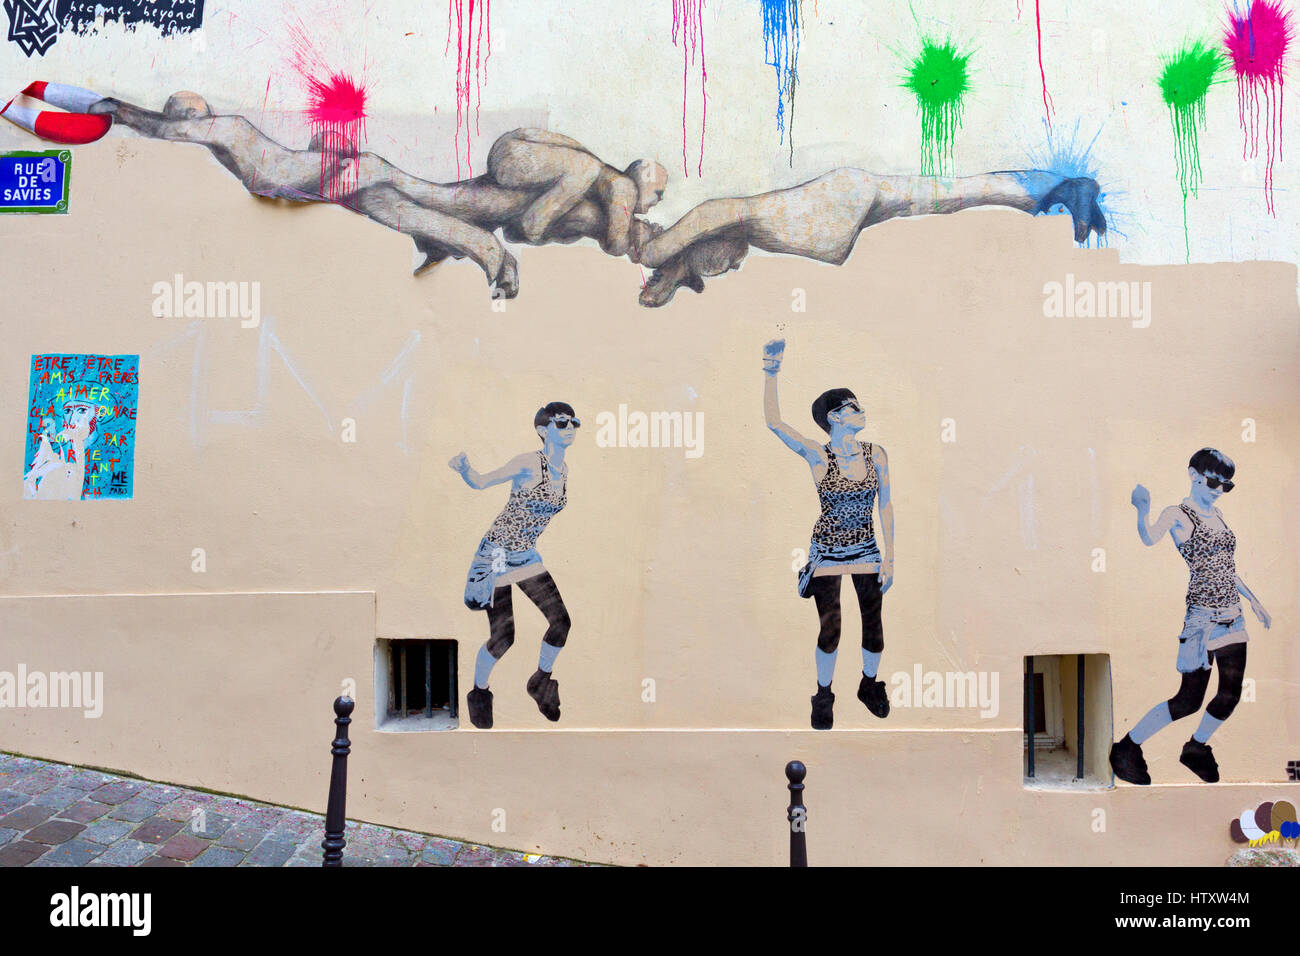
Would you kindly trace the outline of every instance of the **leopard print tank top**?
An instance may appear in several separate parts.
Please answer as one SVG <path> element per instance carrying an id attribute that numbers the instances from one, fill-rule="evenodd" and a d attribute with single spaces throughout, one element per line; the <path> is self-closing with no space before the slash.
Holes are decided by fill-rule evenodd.
<path id="1" fill-rule="evenodd" d="M 510 551 L 525 551 L 533 548 L 552 517 L 565 507 L 567 500 L 567 481 L 560 482 L 557 488 L 550 475 L 550 464 L 544 452 L 539 451 L 541 480 L 529 490 L 512 489 L 506 504 L 485 535 L 488 540 Z"/>
<path id="2" fill-rule="evenodd" d="M 872 457 L 872 445 L 859 443 L 865 458 L 867 473 L 863 479 L 853 479 L 842 471 L 829 442 L 825 447 L 827 461 L 827 472 L 816 486 L 822 511 L 812 531 L 812 541 L 824 548 L 839 548 L 874 542 L 872 515 L 878 480 Z"/>
<path id="3" fill-rule="evenodd" d="M 1186 604 L 1217 608 L 1228 608 L 1240 603 L 1235 582 L 1236 575 L 1234 554 L 1236 541 L 1234 533 L 1224 523 L 1221 528 L 1213 529 L 1206 524 L 1204 519 L 1186 505 L 1179 506 L 1193 523 L 1193 531 L 1187 540 L 1176 546 L 1188 565 L 1190 575 Z"/>

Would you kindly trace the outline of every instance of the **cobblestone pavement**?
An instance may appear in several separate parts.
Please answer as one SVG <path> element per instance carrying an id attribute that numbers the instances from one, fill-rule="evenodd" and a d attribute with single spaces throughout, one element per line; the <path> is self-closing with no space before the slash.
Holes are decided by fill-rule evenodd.
<path id="1" fill-rule="evenodd" d="M 321 815 L 50 762 L 0 753 L 0 866 L 321 866 L 324 819 Z M 584 866 L 577 861 L 500 849 L 365 823 L 348 821 L 344 866 Z"/>

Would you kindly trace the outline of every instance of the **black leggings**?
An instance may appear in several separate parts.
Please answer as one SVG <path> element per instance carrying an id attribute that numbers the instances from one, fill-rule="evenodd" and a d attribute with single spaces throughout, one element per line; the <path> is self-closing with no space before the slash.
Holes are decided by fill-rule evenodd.
<path id="1" fill-rule="evenodd" d="M 810 588 L 820 617 L 820 632 L 818 638 L 818 649 L 825 653 L 834 652 L 838 646 L 841 628 L 840 592 L 842 575 L 812 577 Z M 882 596 L 878 574 L 851 574 L 857 596 L 862 620 L 863 648 L 874 653 L 882 653 L 884 645 L 881 615 Z"/>
<path id="2" fill-rule="evenodd" d="M 557 648 L 565 646 L 571 623 L 566 607 L 555 583 L 548 571 L 538 575 L 515 582 L 520 589 L 542 612 L 549 624 L 542 641 Z M 514 642 L 514 621 L 511 585 L 495 587 L 492 605 L 487 609 L 490 631 L 487 649 L 494 658 L 500 659 Z"/>
<path id="3" fill-rule="evenodd" d="M 1206 712 L 1219 721 L 1226 720 L 1231 714 L 1240 700 L 1245 669 L 1247 645 L 1243 642 L 1229 645 L 1210 652 L 1211 662 L 1217 662 L 1219 673 L 1217 692 L 1206 708 Z M 1176 695 L 1167 702 L 1172 720 L 1179 720 L 1199 710 L 1209 683 L 1210 669 L 1200 669 L 1191 673 L 1182 673 L 1180 686 Z"/>

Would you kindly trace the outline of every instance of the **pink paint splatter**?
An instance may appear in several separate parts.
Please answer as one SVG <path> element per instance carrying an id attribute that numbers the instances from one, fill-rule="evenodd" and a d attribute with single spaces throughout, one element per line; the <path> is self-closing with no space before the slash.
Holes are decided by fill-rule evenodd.
<path id="1" fill-rule="evenodd" d="M 450 50 L 454 22 L 457 50 L 455 148 L 458 178 L 461 174 L 461 134 L 464 127 L 464 158 L 469 174 L 473 175 L 471 141 L 468 118 L 472 82 L 474 91 L 474 135 L 479 135 L 479 112 L 481 104 L 481 89 L 486 77 L 487 62 L 491 54 L 490 19 L 490 0 L 448 0 L 448 32 L 444 55 Z"/>
<path id="2" fill-rule="evenodd" d="M 1035 7 L 1037 42 L 1037 52 L 1042 88 L 1042 93 L 1048 134 L 1051 135 L 1054 106 L 1048 91 L 1043 60 L 1042 27 L 1040 4 L 1039 0 L 1035 0 Z"/>
<path id="3" fill-rule="evenodd" d="M 358 184 L 357 163 L 342 161 L 357 152 L 365 136 L 367 90 L 349 74 L 331 69 L 311 42 L 303 25 L 299 22 L 288 27 L 291 43 L 290 64 L 306 91 L 307 105 L 303 112 L 309 123 L 314 147 L 321 151 L 321 195 L 329 201 L 336 201 L 355 190 Z"/>
<path id="4" fill-rule="evenodd" d="M 1234 8 L 1229 10 L 1224 40 L 1236 75 L 1240 118 L 1244 136 L 1243 157 L 1258 156 L 1261 119 L 1263 115 L 1266 158 L 1265 193 L 1267 211 L 1276 217 L 1273 193 L 1273 164 L 1282 154 L 1282 117 L 1285 70 L 1284 59 L 1294 34 L 1290 11 L 1284 11 L 1277 0 L 1253 0 L 1242 15 Z"/>
<path id="5" fill-rule="evenodd" d="M 672 0 L 673 21 L 672 26 L 672 43 L 677 47 L 679 34 L 682 40 L 683 64 L 682 150 L 684 175 L 688 176 L 686 127 L 688 95 L 691 68 L 698 54 L 700 78 L 701 108 L 701 127 L 697 174 L 702 176 L 702 167 L 705 129 L 707 114 L 707 95 L 706 91 L 707 73 L 704 50 L 703 10 L 706 0 Z"/>
<path id="6" fill-rule="evenodd" d="M 366 93 L 364 88 L 346 74 L 332 73 L 324 79 L 312 78 L 309 107 L 306 111 L 311 125 L 313 139 L 318 141 L 322 150 L 322 183 L 329 199 L 334 202 L 358 187 L 357 163 L 340 164 L 342 158 L 359 151 L 359 145 L 365 134 L 364 130 Z"/>

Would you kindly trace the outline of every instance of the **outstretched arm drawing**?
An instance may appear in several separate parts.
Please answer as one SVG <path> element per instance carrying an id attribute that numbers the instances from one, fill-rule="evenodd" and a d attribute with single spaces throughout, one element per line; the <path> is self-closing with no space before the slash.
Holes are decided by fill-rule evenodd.
<path id="1" fill-rule="evenodd" d="M 980 206 L 1004 206 L 1037 215 L 1063 205 L 1073 217 L 1075 241 L 1084 242 L 1093 231 L 1102 236 L 1108 226 L 1098 202 L 1099 186 L 1090 178 L 1067 178 L 1042 170 L 1007 171 L 954 179 L 919 176 L 878 176 L 857 168 L 839 168 L 798 186 L 748 197 L 713 199 L 699 204 L 645 247 L 639 261 L 657 269 L 639 298 L 643 305 L 659 306 L 668 302 L 679 285 L 702 291 L 702 276 L 715 275 L 737 268 L 750 246 L 770 252 L 792 254 L 841 266 L 848 258 L 861 230 L 893 218 L 930 214 L 946 214 Z"/>

